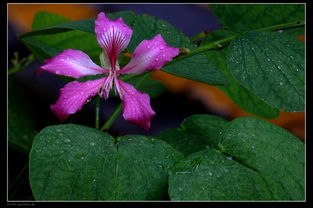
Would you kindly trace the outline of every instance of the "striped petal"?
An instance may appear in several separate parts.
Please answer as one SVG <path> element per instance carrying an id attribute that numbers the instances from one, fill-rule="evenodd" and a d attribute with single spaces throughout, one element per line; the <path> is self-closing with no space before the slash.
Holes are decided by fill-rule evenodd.
<path id="1" fill-rule="evenodd" d="M 124 119 L 135 124 L 140 127 L 146 129 L 144 130 L 149 130 L 150 128 L 150 122 L 155 113 L 151 107 L 150 104 L 150 99 L 148 95 L 146 94 L 141 93 L 135 89 L 132 85 L 126 83 L 120 80 L 116 80 L 118 81 L 114 83 L 118 83 L 117 89 L 119 93 L 124 105 L 123 110 L 123 115 Z"/>
<path id="2" fill-rule="evenodd" d="M 108 73 L 108 70 L 102 68 L 94 63 L 87 54 L 79 50 L 67 49 L 50 59 L 44 61 L 44 65 L 40 67 L 39 72 L 43 70 L 47 71 L 54 74 L 71 77 L 75 78 L 79 78 L 88 75 L 95 75 L 99 74 Z"/>
<path id="3" fill-rule="evenodd" d="M 100 13 L 99 13 L 95 22 L 95 31 L 98 42 L 103 49 L 104 49 L 110 60 L 111 65 L 113 68 L 116 64 L 116 62 L 121 51 L 126 48 L 131 38 L 132 34 L 132 29 L 123 22 L 125 21 L 121 18 L 115 19 L 117 20 L 111 20 L 107 18 L 103 12 L 102 12 Z"/>
<path id="4" fill-rule="evenodd" d="M 124 74 L 138 74 L 142 73 L 147 70 L 158 70 L 163 67 L 163 65 L 179 54 L 179 49 L 167 45 L 167 44 L 160 34 L 157 34 L 153 39 L 149 40 L 143 40 L 137 47 L 134 52 L 130 61 L 123 69 L 118 72 Z"/>
<path id="5" fill-rule="evenodd" d="M 50 108 L 58 118 L 62 121 L 63 121 L 68 118 L 69 115 L 75 113 L 80 110 L 87 101 L 98 93 L 98 91 L 102 86 L 106 79 L 106 76 L 105 78 L 83 82 L 74 81 L 67 84 L 62 88 L 60 92 L 60 96 L 56 103 L 50 107 Z"/>

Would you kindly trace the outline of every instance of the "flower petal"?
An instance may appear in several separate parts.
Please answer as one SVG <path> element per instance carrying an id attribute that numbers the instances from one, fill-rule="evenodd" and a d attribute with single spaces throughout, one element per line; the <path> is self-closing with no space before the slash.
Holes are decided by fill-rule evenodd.
<path id="1" fill-rule="evenodd" d="M 66 76 L 75 78 L 79 78 L 88 75 L 94 75 L 106 73 L 109 71 L 105 69 L 104 69 L 97 65 L 92 61 L 88 55 L 81 51 L 79 50 L 67 49 L 50 59 L 46 60 L 45 59 L 44 65 L 40 67 L 40 70 L 44 70 L 54 74 Z"/>
<path id="2" fill-rule="evenodd" d="M 147 70 L 158 70 L 166 63 L 179 54 L 179 49 L 167 45 L 167 44 L 160 34 L 157 34 L 153 39 L 149 40 L 143 40 L 137 47 L 134 52 L 130 61 L 123 69 L 118 72 L 124 74 L 135 73 L 133 74 L 142 73 Z"/>
<path id="3" fill-rule="evenodd" d="M 149 130 L 150 128 L 150 122 L 155 113 L 151 107 L 150 104 L 150 99 L 148 95 L 146 94 L 141 93 L 135 89 L 132 85 L 126 83 L 120 80 L 117 80 L 118 85 L 117 88 L 124 105 L 123 110 L 123 116 L 126 120 L 131 122 L 145 129 L 145 130 Z"/>
<path id="4" fill-rule="evenodd" d="M 56 103 L 50 107 L 50 108 L 61 121 L 63 121 L 68 118 L 69 114 L 73 114 L 81 109 L 86 102 L 92 97 L 96 95 L 98 91 L 102 86 L 106 79 L 106 77 L 104 78 L 95 80 L 91 80 L 86 82 L 82 82 L 74 81 L 67 84 L 61 89 L 60 96 Z"/>
<path id="5" fill-rule="evenodd" d="M 131 38 L 132 34 L 132 30 L 129 26 L 125 24 L 123 19 L 119 18 L 115 20 L 111 20 L 107 18 L 103 12 L 102 12 L 100 13 L 99 13 L 95 22 L 95 31 L 98 42 L 100 45 L 106 52 L 110 60 L 112 66 L 114 67 L 116 64 L 116 62 L 121 51 L 126 48 Z"/>

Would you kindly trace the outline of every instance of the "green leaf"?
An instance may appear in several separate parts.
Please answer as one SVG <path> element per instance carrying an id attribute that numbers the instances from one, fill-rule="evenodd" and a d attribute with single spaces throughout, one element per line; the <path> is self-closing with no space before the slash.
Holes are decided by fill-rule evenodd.
<path id="1" fill-rule="evenodd" d="M 190 155 L 185 159 L 181 161 L 171 170 L 169 180 L 169 192 L 171 200 L 218 200 L 257 200 L 272 199 L 261 176 L 256 172 L 232 160 L 227 159 L 224 155 L 211 149 L 207 149 Z"/>
<path id="2" fill-rule="evenodd" d="M 217 146 L 218 142 L 218 136 L 221 132 L 224 127 L 227 123 L 227 120 L 223 119 L 223 118 L 212 115 L 202 114 L 195 114 L 185 119 L 183 123 L 181 124 L 180 128 L 186 132 L 200 136 L 202 140 L 214 147 Z"/>
<path id="3" fill-rule="evenodd" d="M 279 110 L 268 105 L 246 88 L 241 85 L 232 75 L 229 70 L 227 64 L 227 47 L 219 50 L 211 50 L 206 52 L 208 59 L 224 74 L 227 79 L 227 85 L 217 87 L 220 89 L 226 94 L 241 108 L 247 112 L 251 113 L 258 116 L 271 119 L 276 118 L 279 114 Z M 220 39 L 233 35 L 231 32 L 223 30 L 215 31 L 205 38 L 201 43 L 201 45 Z"/>
<path id="4" fill-rule="evenodd" d="M 304 200 L 304 144 L 297 138 L 287 131 L 268 122 L 254 118 L 246 117 L 233 120 L 222 133 L 219 146 L 223 153 L 230 155 L 237 161 L 246 166 L 258 171 L 264 179 L 267 185 L 269 190 L 272 194 L 273 199 L 278 200 Z"/>
<path id="5" fill-rule="evenodd" d="M 207 148 L 208 144 L 203 141 L 198 135 L 189 133 L 179 128 L 174 128 L 172 129 L 168 129 L 155 136 L 154 137 L 165 141 L 173 147 L 181 152 L 185 155 L 189 155 L 190 154 L 201 150 Z"/>
<path id="6" fill-rule="evenodd" d="M 216 136 L 216 140 L 212 140 L 210 144 L 213 148 L 194 153 L 178 163 L 171 170 L 169 180 L 169 192 L 171 200 L 304 200 L 304 144 L 297 138 L 285 130 L 265 121 L 255 118 L 246 117 L 239 118 L 227 123 Z M 202 123 L 209 123 L 212 118 L 208 117 L 206 122 L 203 114 Z M 199 130 L 204 135 L 211 136 L 208 131 L 206 132 Z M 217 140 L 219 145 L 215 146 Z"/>
<path id="7" fill-rule="evenodd" d="M 20 39 L 21 38 L 45 34 L 51 34 L 65 32 L 73 30 L 94 34 L 94 23 L 96 18 L 85 19 L 85 20 L 72 21 L 60 15 L 54 13 L 46 12 L 37 12 L 32 25 L 32 31 L 30 32 L 19 35 Z M 111 13 L 107 14 L 108 19 L 116 19 L 122 17 L 127 25 L 131 25 L 131 24 L 135 17 L 134 13 L 130 11 L 125 11 L 121 12 Z"/>
<path id="8" fill-rule="evenodd" d="M 266 103 L 276 108 L 292 112 L 304 110 L 304 44 L 300 41 L 285 35 L 274 32 L 264 31 L 266 32 L 250 32 L 245 35 L 234 40 L 230 45 L 228 49 L 228 66 L 232 74 L 243 86 L 247 88 Z"/>
<path id="9" fill-rule="evenodd" d="M 118 142 L 114 143 L 113 138 L 109 135 L 98 130 L 83 126 L 71 124 L 62 125 L 49 126 L 44 129 L 35 137 L 30 156 L 30 184 L 34 195 L 37 200 L 161 200 L 167 198 L 167 186 L 168 170 L 182 155 L 173 149 L 171 146 L 160 140 L 148 138 L 144 136 L 131 135 L 118 138 Z"/>
<path id="10" fill-rule="evenodd" d="M 180 31 L 167 22 L 152 16 L 146 15 L 137 16 L 132 26 L 133 32 L 133 36 L 131 41 L 129 44 L 128 49 L 131 53 L 143 39 L 150 39 L 160 33 L 169 46 L 178 48 L 182 48 L 195 49 L 196 45 L 193 44 L 188 37 L 187 37 Z M 211 64 L 208 60 L 204 54 L 199 54 L 188 58 L 173 62 L 169 64 L 162 68 L 163 71 L 185 78 L 209 84 L 220 85 L 225 84 L 226 80 L 222 73 Z"/>
<path id="11" fill-rule="evenodd" d="M 214 14 L 218 19 L 221 23 L 223 27 L 228 28 L 232 30 L 239 31 L 245 31 L 264 27 L 296 21 L 304 21 L 304 17 L 305 5 L 303 4 L 210 4 Z"/>
<path id="12" fill-rule="evenodd" d="M 101 52 L 101 48 L 99 47 L 98 43 L 94 34 L 89 33 L 81 28 L 91 25 L 86 23 L 84 24 L 77 24 L 81 21 L 76 21 L 72 22 L 68 20 L 61 16 L 52 13 L 46 12 L 41 13 L 37 13 L 33 23 L 33 27 L 37 32 L 42 31 L 38 34 L 33 35 L 31 38 L 45 45 L 56 48 L 60 51 L 62 51 L 69 48 L 83 51 L 89 55 L 95 62 L 100 62 L 98 57 Z M 63 23 L 67 20 L 67 23 L 56 26 L 52 26 L 50 25 Z M 70 28 L 64 32 L 58 32 L 64 28 Z M 73 24 L 73 27 L 66 27 L 63 25 L 70 25 Z M 45 28 L 56 28 L 56 30 L 50 30 Z M 92 23 L 91 27 L 94 27 L 94 23 Z M 90 20 L 82 20 L 83 22 Z M 42 35 L 38 35 L 41 33 L 43 33 Z"/>
<path id="13" fill-rule="evenodd" d="M 15 81 L 11 78 L 9 78 L 8 83 L 8 141 L 10 146 L 23 153 L 28 154 L 31 148 L 32 142 L 36 132 L 35 130 L 36 126 L 36 120 L 34 116 L 34 112 L 29 101 L 23 91 L 23 87 L 19 83 Z"/>
<path id="14" fill-rule="evenodd" d="M 25 45 L 34 55 L 38 60 L 43 60 L 51 58 L 51 57 L 56 55 L 62 51 L 58 49 L 44 44 L 31 38 L 23 38 L 25 39 L 21 39 L 21 40 Z"/>
<path id="15" fill-rule="evenodd" d="M 212 85 L 223 85 L 227 84 L 227 81 L 225 77 L 215 66 L 211 64 L 205 55 L 205 54 L 201 53 L 181 60 L 170 64 L 166 65 L 162 70 L 171 74 L 182 77 L 188 79 Z"/>
<path id="16" fill-rule="evenodd" d="M 66 49 L 70 48 L 72 49 L 81 50 L 89 55 L 90 57 L 95 63 L 100 64 L 99 55 L 102 50 L 99 45 L 96 39 L 94 32 L 94 24 L 95 18 L 77 21 L 72 21 L 61 16 L 53 13 L 47 12 L 38 12 L 35 17 L 32 27 L 33 31 L 31 32 L 20 35 L 19 37 L 26 45 L 31 44 L 32 45 L 27 47 L 34 53 L 39 60 L 43 60 L 51 57 L 41 56 L 41 51 L 48 47 L 53 48 L 60 52 Z M 131 23 L 132 19 L 134 18 L 134 14 L 131 12 L 119 12 L 112 14 L 108 14 L 108 18 L 116 18 L 120 16 L 124 17 L 126 19 L 126 23 Z M 27 38 L 32 40 L 37 42 L 35 50 L 34 47 L 31 43 L 23 41 L 23 40 Z"/>

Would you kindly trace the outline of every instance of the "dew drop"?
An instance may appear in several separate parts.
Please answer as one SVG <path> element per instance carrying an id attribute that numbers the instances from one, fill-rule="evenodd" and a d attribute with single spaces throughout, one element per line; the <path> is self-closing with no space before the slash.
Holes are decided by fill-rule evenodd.
<path id="1" fill-rule="evenodd" d="M 212 172 L 207 173 L 211 176 L 213 175 Z"/>
<path id="2" fill-rule="evenodd" d="M 186 171 L 182 172 L 178 172 L 174 173 L 177 175 L 184 174 L 190 174 L 192 172 Z"/>
<path id="3" fill-rule="evenodd" d="M 83 157 L 79 158 L 82 160 L 85 158 Z"/>
<path id="4" fill-rule="evenodd" d="M 279 69 L 281 69 L 281 67 L 279 66 L 276 67 Z"/>
<path id="5" fill-rule="evenodd" d="M 179 186 L 179 191 L 183 191 L 184 190 L 180 187 Z"/>
<path id="6" fill-rule="evenodd" d="M 93 179 L 93 182 L 96 182 L 96 179 Z"/>
<path id="7" fill-rule="evenodd" d="M 232 156 L 226 157 L 228 160 L 232 160 L 233 159 Z"/>
<path id="8" fill-rule="evenodd" d="M 281 33 L 283 32 L 283 30 L 279 30 L 276 32 Z"/>
<path id="9" fill-rule="evenodd" d="M 270 61 L 269 57 L 267 60 L 268 61 Z"/>
<path id="10" fill-rule="evenodd" d="M 97 144 L 94 142 L 90 142 L 90 146 L 95 146 Z"/>
<path id="11" fill-rule="evenodd" d="M 283 82 L 281 82 L 278 84 L 282 86 L 283 84 Z"/>
<path id="12" fill-rule="evenodd" d="M 69 139 L 65 139 L 64 142 L 66 143 L 70 143 L 72 141 Z"/>
<path id="13" fill-rule="evenodd" d="M 148 49 L 152 47 L 149 45 L 147 45 L 146 48 L 148 48 Z"/>
<path id="14" fill-rule="evenodd" d="M 294 57 L 292 56 L 289 57 L 292 59 L 294 59 Z"/>
<path id="15" fill-rule="evenodd" d="M 252 145 L 251 148 L 254 149 L 255 147 L 256 146 Z"/>

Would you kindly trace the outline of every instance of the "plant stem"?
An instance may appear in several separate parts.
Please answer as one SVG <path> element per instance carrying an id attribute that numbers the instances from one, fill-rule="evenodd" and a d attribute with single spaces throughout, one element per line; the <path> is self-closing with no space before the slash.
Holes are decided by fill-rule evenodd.
<path id="1" fill-rule="evenodd" d="M 207 36 L 210 32 L 208 31 L 203 31 L 191 37 L 190 40 L 193 42 L 197 40 L 201 39 Z"/>
<path id="2" fill-rule="evenodd" d="M 95 107 L 96 105 L 95 114 L 95 128 L 98 129 L 99 129 L 99 110 L 100 102 L 100 98 L 98 95 L 95 101 Z"/>
<path id="3" fill-rule="evenodd" d="M 120 103 L 108 119 L 105 123 L 101 128 L 100 130 L 102 131 L 105 130 L 109 129 L 117 118 L 121 112 L 123 107 L 123 105 L 124 104 Z"/>
<path id="4" fill-rule="evenodd" d="M 120 103 L 108 119 L 101 128 L 100 130 L 102 131 L 110 128 L 121 112 L 123 107 L 123 105 L 124 104 Z M 150 72 L 145 73 L 141 78 L 135 85 L 135 88 L 138 88 L 146 78 L 147 78 L 152 74 L 151 70 Z"/>
<path id="5" fill-rule="evenodd" d="M 215 41 L 202 46 L 190 51 L 189 53 L 182 55 L 179 56 L 166 64 L 165 66 L 167 66 L 174 63 L 178 61 L 204 52 L 208 50 L 222 48 L 229 44 L 230 42 L 240 35 L 239 33 L 238 35 L 234 35 L 226 38 Z M 260 31 L 277 30 L 286 29 L 296 27 L 301 27 L 305 25 L 306 24 L 302 21 L 293 21 L 295 22 L 290 22 L 288 23 L 271 26 L 260 28 L 252 31 Z"/>
<path id="6" fill-rule="evenodd" d="M 221 48 L 228 44 L 239 35 L 235 35 L 233 36 L 232 36 L 212 42 L 202 46 L 190 51 L 189 53 L 179 56 L 171 61 L 172 62 L 168 62 L 165 66 L 167 66 L 181 60 L 198 54 L 204 52 L 208 50 Z"/>
<path id="7" fill-rule="evenodd" d="M 24 58 L 19 61 L 17 60 L 18 58 L 18 56 L 16 56 L 16 60 L 12 60 L 14 66 L 8 71 L 8 75 L 9 75 L 13 74 L 24 69 L 30 64 L 34 61 L 34 56 L 35 55 L 31 54 L 26 58 Z"/>
<path id="8" fill-rule="evenodd" d="M 271 26 L 260 28 L 252 31 L 261 31 L 276 30 L 287 29 L 297 27 L 301 27 L 305 25 L 304 21 L 293 21 L 295 22 L 291 22 L 283 24 L 282 24 Z"/>

